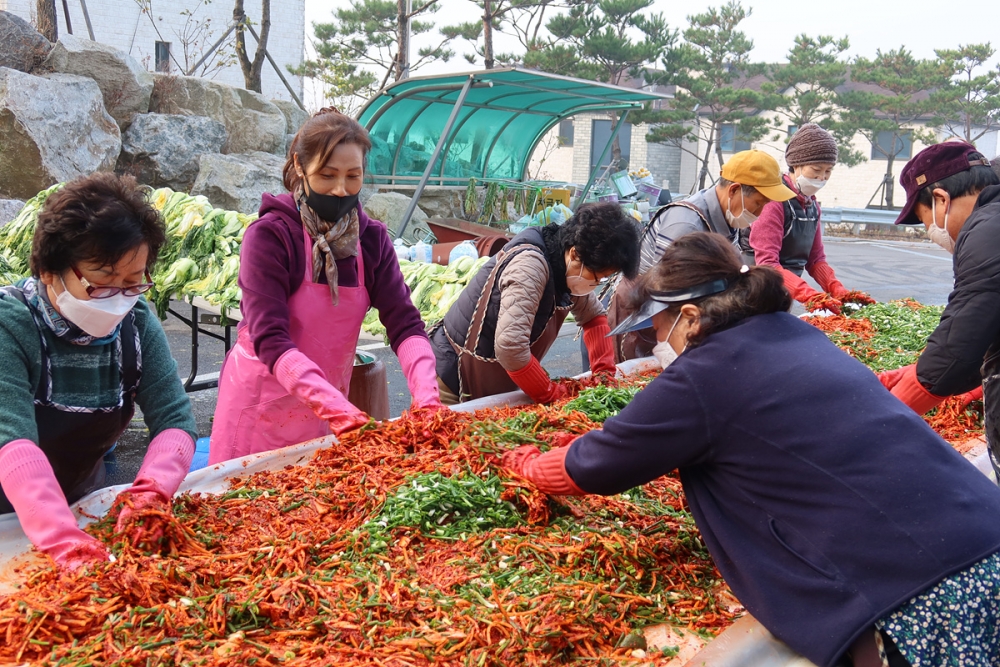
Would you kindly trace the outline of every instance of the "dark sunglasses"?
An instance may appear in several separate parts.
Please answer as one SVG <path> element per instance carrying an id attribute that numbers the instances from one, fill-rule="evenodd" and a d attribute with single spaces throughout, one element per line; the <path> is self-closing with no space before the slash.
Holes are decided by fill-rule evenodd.
<path id="1" fill-rule="evenodd" d="M 100 299 L 109 298 L 120 293 L 126 296 L 137 296 L 146 292 L 154 286 L 154 284 L 148 270 L 143 274 L 148 282 L 125 287 L 109 286 L 95 286 L 90 284 L 74 265 L 72 270 L 77 278 L 85 288 L 89 297 L 93 299 Z"/>

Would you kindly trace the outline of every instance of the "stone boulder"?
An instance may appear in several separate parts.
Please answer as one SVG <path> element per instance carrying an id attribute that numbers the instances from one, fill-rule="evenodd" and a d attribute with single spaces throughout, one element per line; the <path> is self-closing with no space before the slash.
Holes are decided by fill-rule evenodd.
<path id="1" fill-rule="evenodd" d="M 153 86 L 153 76 L 128 54 L 113 47 L 67 34 L 60 37 L 45 62 L 45 67 L 55 72 L 85 76 L 96 81 L 103 95 L 105 108 L 123 130 L 127 128 L 136 114 L 147 113 Z"/>
<path id="2" fill-rule="evenodd" d="M 196 180 L 191 190 L 191 195 L 204 195 L 214 206 L 249 214 L 259 211 L 263 192 L 280 194 L 285 192 L 281 177 L 284 160 L 273 154 L 262 152 L 255 152 L 247 154 L 205 154 L 200 157 L 200 169 Z"/>
<path id="3" fill-rule="evenodd" d="M 465 189 L 427 187 L 422 191 L 419 203 L 420 207 L 432 218 L 465 218 L 464 207 Z"/>
<path id="4" fill-rule="evenodd" d="M 226 126 L 227 138 L 222 153 L 241 154 L 260 151 L 284 156 L 286 128 L 286 119 L 280 109 L 257 93 L 199 78 L 156 74 L 149 110 L 154 113 L 205 116 L 222 122 Z"/>
<path id="5" fill-rule="evenodd" d="M 400 227 L 403 217 L 412 198 L 396 192 L 379 192 L 371 196 L 364 204 L 365 211 L 369 217 L 382 221 L 395 233 Z M 404 238 L 417 240 L 413 233 L 417 227 L 427 229 L 427 216 L 419 206 L 415 209 L 404 233 Z M 422 234 L 417 236 L 422 238 Z"/>
<path id="6" fill-rule="evenodd" d="M 226 140 L 225 126 L 220 122 L 207 117 L 157 114 L 138 114 L 122 137 L 122 150 L 115 170 L 133 174 L 139 182 L 158 187 L 169 187 L 175 190 L 189 190 L 193 185 L 199 173 L 199 156 L 208 153 L 219 153 Z"/>
<path id="7" fill-rule="evenodd" d="M 32 27 L 28 22 L 18 16 L 6 11 L 0 11 L 0 67 L 6 67 L 29 73 L 42 64 L 52 48 L 52 44 Z"/>
<path id="8" fill-rule="evenodd" d="M 270 101 L 280 109 L 286 120 L 286 134 L 294 135 L 303 124 L 310 118 L 310 114 L 301 108 L 294 102 L 280 99 L 275 99 Z"/>
<path id="9" fill-rule="evenodd" d="M 96 82 L 87 78 L 65 74 L 35 76 L 7 68 L 0 68 L 0 191 L 0 197 L 29 198 L 53 184 L 97 171 L 112 170 L 121 148 L 120 128 L 104 108 L 102 94 Z"/>
<path id="10" fill-rule="evenodd" d="M 16 217 L 23 207 L 25 203 L 24 201 L 13 199 L 0 199 L 0 227 L 1 227 L 12 221 Z"/>

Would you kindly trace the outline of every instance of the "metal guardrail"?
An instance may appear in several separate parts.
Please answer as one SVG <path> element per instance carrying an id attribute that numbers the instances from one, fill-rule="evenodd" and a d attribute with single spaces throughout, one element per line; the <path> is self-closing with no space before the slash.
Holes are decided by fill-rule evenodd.
<path id="1" fill-rule="evenodd" d="M 899 214 L 898 210 L 842 208 L 823 207 L 822 212 L 822 219 L 824 223 L 865 224 L 893 225 Z"/>

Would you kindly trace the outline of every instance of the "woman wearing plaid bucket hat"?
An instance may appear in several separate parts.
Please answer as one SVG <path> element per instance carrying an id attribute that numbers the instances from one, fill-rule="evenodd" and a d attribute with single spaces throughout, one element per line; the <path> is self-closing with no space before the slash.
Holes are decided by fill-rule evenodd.
<path id="1" fill-rule="evenodd" d="M 833 136 L 817 124 L 806 123 L 796 131 L 786 149 L 785 158 L 790 170 L 783 180 L 797 196 L 785 202 L 771 202 L 765 206 L 759 218 L 749 231 L 749 249 L 756 264 L 772 266 L 780 270 L 787 289 L 796 300 L 805 304 L 808 310 L 826 309 L 838 314 L 843 302 L 874 303 L 873 299 L 863 292 L 850 291 L 843 286 L 826 260 L 822 239 L 821 212 L 815 195 L 828 181 L 838 158 L 838 148 Z M 805 269 L 825 291 L 821 293 L 809 286 L 801 276 Z M 741 249 L 748 251 L 745 243 Z"/>

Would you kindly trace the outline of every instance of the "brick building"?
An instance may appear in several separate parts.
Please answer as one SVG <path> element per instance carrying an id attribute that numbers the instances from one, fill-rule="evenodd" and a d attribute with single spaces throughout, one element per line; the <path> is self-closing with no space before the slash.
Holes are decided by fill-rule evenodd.
<path id="1" fill-rule="evenodd" d="M 128 53 L 149 70 L 185 74 L 223 34 L 232 22 L 233 2 L 224 0 L 155 0 L 66 0 L 73 35 L 89 39 L 83 4 L 87 8 L 96 41 L 109 45 Z M 285 65 L 298 66 L 304 60 L 305 37 L 305 0 L 284 0 L 273 4 L 268 49 L 297 95 L 302 98 L 303 79 L 289 74 Z M 239 64 L 232 60 L 234 37 L 232 32 L 224 42 L 218 57 L 229 57 L 230 65 L 215 69 L 212 61 L 208 61 L 209 72 L 203 66 L 194 74 L 237 87 L 244 87 L 244 79 Z M 269 99 L 292 99 L 269 63 L 265 62 L 262 77 L 262 93 Z M 35 24 L 35 0 L 0 0 L 0 8 Z M 246 15 L 256 24 L 260 22 L 261 0 L 245 0 Z M 66 34 L 68 30 L 62 2 L 58 2 L 57 7 L 59 35 Z M 248 35 L 248 50 L 256 49 L 256 41 Z"/>

